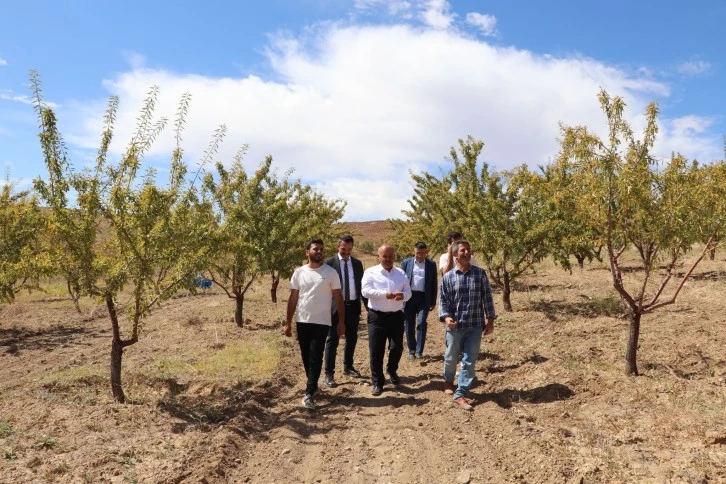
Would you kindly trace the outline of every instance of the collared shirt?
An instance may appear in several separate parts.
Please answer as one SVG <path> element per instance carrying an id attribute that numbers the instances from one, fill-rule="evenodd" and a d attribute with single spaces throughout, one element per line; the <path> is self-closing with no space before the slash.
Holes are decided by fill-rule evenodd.
<path id="1" fill-rule="evenodd" d="M 340 273 L 341 285 L 344 294 L 344 282 L 343 280 L 345 272 L 344 267 L 346 264 L 348 267 L 348 280 L 350 299 L 352 301 L 356 300 L 358 297 L 356 290 L 356 286 L 354 276 L 354 271 L 351 257 L 349 256 L 347 260 L 343 259 L 339 253 L 337 255 L 340 265 Z"/>
<path id="2" fill-rule="evenodd" d="M 403 311 L 404 303 L 411 298 L 411 291 L 409 281 L 403 270 L 393 266 L 389 272 L 380 264 L 365 270 L 362 281 L 362 296 L 368 299 L 368 308 L 377 311 L 390 312 Z M 387 299 L 386 294 L 390 292 L 401 292 L 405 295 L 403 300 Z"/>
<path id="3" fill-rule="evenodd" d="M 423 262 L 419 262 L 414 259 L 414 263 L 412 269 L 412 275 L 411 290 L 416 291 L 425 292 L 425 259 Z"/>
<path id="4" fill-rule="evenodd" d="M 470 265 L 467 271 L 463 272 L 458 268 L 453 269 L 443 276 L 440 289 L 439 319 L 443 322 L 446 317 L 452 317 L 457 323 L 455 330 L 461 330 L 484 326 L 485 314 L 487 319 L 495 319 L 496 317 L 491 288 L 487 274 L 484 270 L 476 266 Z"/>

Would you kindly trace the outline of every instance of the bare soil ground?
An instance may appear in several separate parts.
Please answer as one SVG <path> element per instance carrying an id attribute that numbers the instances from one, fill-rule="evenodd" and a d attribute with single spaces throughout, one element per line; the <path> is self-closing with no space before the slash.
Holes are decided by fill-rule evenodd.
<path id="1" fill-rule="evenodd" d="M 281 289 L 279 304 L 269 304 L 268 280 L 255 287 L 246 304 L 247 327 L 238 330 L 232 321 L 233 303 L 218 292 L 169 300 L 146 321 L 140 343 L 129 348 L 124 357 L 124 383 L 132 404 L 118 405 L 111 401 L 107 374 L 111 327 L 102 308 L 85 299 L 83 316 L 75 313 L 69 301 L 34 292 L 0 311 L 0 482 L 318 482 L 325 483 L 474 482 L 726 482 L 726 260 L 704 261 L 678 303 L 644 318 L 639 356 L 641 377 L 624 377 L 625 320 L 618 316 L 618 303 L 608 288 L 606 267 L 598 262 L 570 274 L 546 262 L 518 285 L 512 299 L 516 311 L 501 314 L 494 333 L 484 341 L 477 371 L 473 413 L 454 408 L 442 391 L 443 330 L 432 314 L 424 359 L 401 361 L 401 386 L 388 385 L 380 398 L 371 396 L 369 382 L 337 374 L 338 388 L 321 390 L 315 413 L 300 408 L 305 376 L 295 341 L 278 336 L 288 291 Z M 367 331 L 362 323 L 355 365 L 368 377 Z"/>

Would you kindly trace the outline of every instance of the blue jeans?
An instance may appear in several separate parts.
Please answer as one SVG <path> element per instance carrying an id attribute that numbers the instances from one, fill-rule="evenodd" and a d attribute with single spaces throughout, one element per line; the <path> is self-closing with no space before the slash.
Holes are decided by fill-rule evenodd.
<path id="1" fill-rule="evenodd" d="M 453 330 L 447 329 L 445 336 L 446 347 L 444 359 L 444 377 L 446 381 L 453 382 L 459 357 L 461 354 L 461 370 L 459 374 L 458 385 L 453 397 L 455 399 L 466 396 L 475 376 L 475 365 L 478 358 L 483 331 L 482 327 L 469 328 L 471 329 Z"/>
<path id="2" fill-rule="evenodd" d="M 418 353 L 422 354 L 424 350 L 427 328 L 428 305 L 426 303 L 425 292 L 414 291 L 411 298 L 406 304 L 404 309 L 407 346 L 410 354 Z"/>

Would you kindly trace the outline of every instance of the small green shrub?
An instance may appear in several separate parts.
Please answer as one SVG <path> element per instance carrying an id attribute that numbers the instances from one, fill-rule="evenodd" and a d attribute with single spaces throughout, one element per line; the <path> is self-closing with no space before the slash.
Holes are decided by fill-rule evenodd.
<path id="1" fill-rule="evenodd" d="M 58 441 L 56 438 L 47 436 L 48 435 L 43 435 L 40 440 L 34 446 L 41 449 L 52 449 L 58 445 Z"/>

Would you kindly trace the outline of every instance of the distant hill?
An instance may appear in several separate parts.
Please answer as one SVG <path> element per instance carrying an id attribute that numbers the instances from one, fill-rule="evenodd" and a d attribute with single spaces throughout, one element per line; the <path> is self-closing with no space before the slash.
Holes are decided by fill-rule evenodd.
<path id="1" fill-rule="evenodd" d="M 378 221 L 354 222 L 346 222 L 346 225 L 349 227 L 351 234 L 355 238 L 356 244 L 368 242 L 376 244 L 390 241 L 394 234 L 394 231 L 389 221 L 385 220 L 380 220 Z"/>

